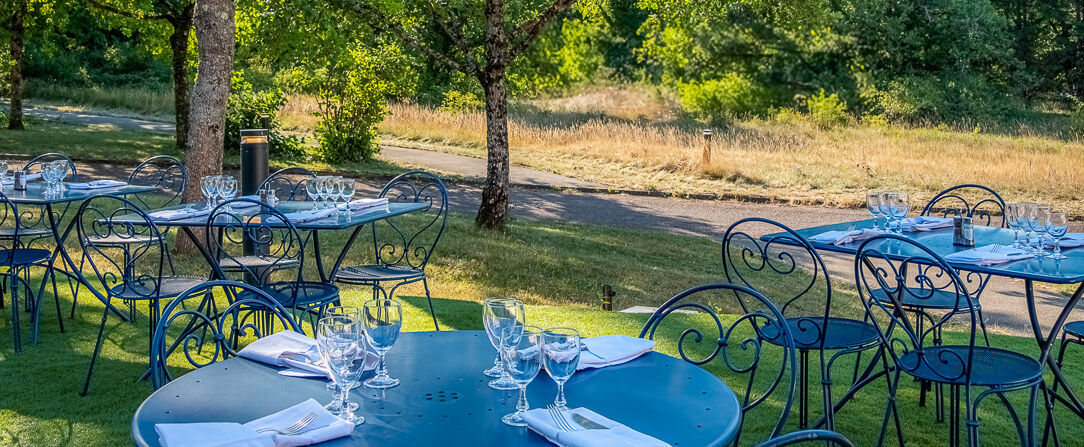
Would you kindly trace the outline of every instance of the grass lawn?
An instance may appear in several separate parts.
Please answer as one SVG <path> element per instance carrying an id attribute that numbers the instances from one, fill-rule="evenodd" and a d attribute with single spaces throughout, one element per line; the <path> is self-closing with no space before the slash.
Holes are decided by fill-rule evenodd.
<path id="1" fill-rule="evenodd" d="M 445 329 L 482 329 L 478 300 L 488 296 L 514 296 L 527 301 L 529 322 L 542 326 L 573 326 L 589 336 L 613 333 L 637 335 L 647 316 L 601 311 L 597 304 L 601 284 L 614 283 L 618 293 L 618 307 L 634 304 L 656 304 L 690 286 L 718 280 L 721 276 L 716 242 L 705 239 L 589 226 L 515 220 L 502 235 L 475 228 L 468 217 L 453 215 L 430 269 L 437 315 Z M 43 341 L 17 355 L 11 349 L 9 318 L 0 319 L 0 445 L 53 445 L 94 446 L 123 445 L 129 442 L 130 418 L 137 406 L 151 391 L 147 382 L 134 382 L 146 365 L 146 317 L 132 325 L 112 319 L 89 397 L 77 396 L 93 344 L 101 308 L 98 303 L 81 303 L 75 321 L 66 321 L 69 332 L 59 335 L 50 297 L 43 306 Z M 886 404 L 883 381 L 873 383 L 839 414 L 839 429 L 861 445 L 871 445 Z M 909 445 L 944 445 L 946 425 L 933 422 L 933 407 L 918 408 L 918 387 L 905 379 L 898 395 Z M 1006 411 L 994 400 L 987 400 L 981 409 L 982 433 L 989 446 L 1016 442 Z M 672 318 L 658 331 L 659 350 L 673 355 L 680 330 L 691 324 L 703 329 L 709 341 L 715 337 L 704 314 Z M 425 302 L 417 288 L 405 288 L 401 293 L 406 305 L 406 329 L 412 331 L 432 329 Z M 744 442 L 762 439 L 780 408 L 778 400 L 770 400 L 747 418 Z M 1059 414 L 1063 439 L 1084 439 L 1084 425 L 1063 409 Z M 994 334 L 993 345 L 1033 354 L 1033 340 Z M 1077 352 L 1065 369 L 1084 388 L 1084 352 Z M 717 359 L 706 367 L 738 389 L 741 383 Z M 343 293 L 346 304 L 355 304 L 369 296 L 368 290 L 347 287 Z M 192 272 L 206 271 L 201 259 L 182 257 L 179 268 Z M 837 301 L 854 300 L 854 290 L 836 283 Z M 341 246 L 344 235 L 322 238 L 327 246 Z M 1022 411 L 1027 393 L 1011 393 L 1011 398 Z M 850 371 L 850 358 L 838 363 L 836 371 Z M 62 306 L 66 311 L 71 299 L 61 286 Z M 849 383 L 846 373 L 838 373 L 835 383 Z M 949 341 L 960 340 L 961 333 L 949 333 Z M 779 361 L 769 353 L 764 362 Z M 815 391 L 812 406 L 820 402 Z"/>

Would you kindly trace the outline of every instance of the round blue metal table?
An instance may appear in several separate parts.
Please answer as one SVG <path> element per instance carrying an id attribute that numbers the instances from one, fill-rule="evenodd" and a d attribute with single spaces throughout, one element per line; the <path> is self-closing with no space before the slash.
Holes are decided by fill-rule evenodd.
<path id="1" fill-rule="evenodd" d="M 387 357 L 389 373 L 403 382 L 397 387 L 381 391 L 357 388 L 350 398 L 362 405 L 358 412 L 366 418 L 365 423 L 357 426 L 351 437 L 334 440 L 321 446 L 546 446 L 552 444 L 526 428 L 506 426 L 499 417 L 514 410 L 517 393 L 491 390 L 481 371 L 491 365 L 495 353 L 483 331 L 448 331 L 404 333 Z M 579 372 L 565 385 L 569 407 L 587 407 L 606 417 L 676 446 L 718 446 L 729 442 L 738 431 L 741 413 L 737 396 L 718 378 L 698 367 L 666 355 L 653 352 L 626 364 Z M 134 441 L 141 446 L 159 446 L 155 423 L 212 422 L 247 422 L 298 403 L 310 397 L 322 402 L 331 400 L 324 381 L 281 376 L 274 368 L 237 357 L 185 374 L 150 395 L 135 413 L 132 424 Z M 543 371 L 527 389 L 531 407 L 541 407 L 552 402 L 557 388 L 554 383 Z"/>

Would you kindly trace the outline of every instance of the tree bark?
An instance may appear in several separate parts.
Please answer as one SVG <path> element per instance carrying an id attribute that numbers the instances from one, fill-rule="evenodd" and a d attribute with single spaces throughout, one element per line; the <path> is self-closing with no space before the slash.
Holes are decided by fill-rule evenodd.
<path id="1" fill-rule="evenodd" d="M 10 72 L 10 112 L 8 129 L 15 130 L 24 130 L 23 119 L 22 102 L 24 91 L 22 72 L 24 50 L 25 18 L 28 8 L 28 0 L 15 0 L 18 2 L 11 17 L 10 30 L 11 34 L 10 43 L 10 54 L 12 65 Z"/>
<path id="2" fill-rule="evenodd" d="M 170 44 L 172 55 L 172 68 L 175 109 L 176 128 L 175 133 L 175 143 L 178 150 L 185 151 L 187 147 L 189 124 L 189 102 L 187 57 L 189 36 L 193 25 L 195 4 L 186 6 L 180 16 L 172 20 L 173 32 L 170 37 Z"/>
<path id="3" fill-rule="evenodd" d="M 482 198 L 476 219 L 476 224 L 484 227 L 496 229 L 503 228 L 508 209 L 510 163 L 509 158 L 507 100 L 507 94 L 504 69 L 488 71 L 483 77 L 482 82 L 486 97 L 487 141 L 487 177 L 482 193 Z"/>

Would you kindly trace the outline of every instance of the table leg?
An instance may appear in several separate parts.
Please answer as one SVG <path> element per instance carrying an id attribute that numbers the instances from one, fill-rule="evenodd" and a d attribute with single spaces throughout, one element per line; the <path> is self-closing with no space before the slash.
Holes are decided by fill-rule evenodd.
<path id="1" fill-rule="evenodd" d="M 180 226 L 181 230 L 190 240 L 205 259 L 211 268 L 210 280 L 225 279 L 218 271 L 215 267 L 217 264 L 217 260 L 213 258 L 208 249 L 201 244 L 188 226 Z"/>
<path id="2" fill-rule="evenodd" d="M 322 282 L 327 283 L 329 277 L 325 274 L 320 247 L 319 236 L 319 230 L 312 230 L 312 239 L 314 251 L 314 255 L 318 272 Z"/>
<path id="3" fill-rule="evenodd" d="M 1050 356 L 1053 341 L 1058 339 L 1058 335 L 1061 331 L 1066 320 L 1076 305 L 1084 295 L 1084 282 L 1079 286 L 1062 310 L 1051 329 L 1049 335 L 1044 336 L 1038 320 L 1035 302 L 1034 285 L 1032 280 L 1025 280 L 1025 288 L 1029 319 L 1038 345 L 1041 351 L 1040 361 L 1046 363 L 1053 374 L 1054 382 L 1061 384 L 1062 390 L 1052 396 L 1064 404 L 1080 417 L 1084 419 L 1084 406 L 1064 377 L 1054 358 Z"/>
<path id="4" fill-rule="evenodd" d="M 336 260 L 331 271 L 330 280 L 333 281 L 345 258 L 361 230 L 363 229 L 364 225 L 359 225 L 354 229 Z"/>

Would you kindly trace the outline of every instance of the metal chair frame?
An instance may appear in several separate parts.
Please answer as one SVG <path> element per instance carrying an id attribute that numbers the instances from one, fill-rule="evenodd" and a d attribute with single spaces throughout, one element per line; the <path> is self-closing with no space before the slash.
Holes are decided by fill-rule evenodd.
<path id="1" fill-rule="evenodd" d="M 29 271 L 31 267 L 41 267 L 48 272 L 54 267 L 46 262 L 50 254 L 49 250 L 25 248 L 19 238 L 22 218 L 16 203 L 10 201 L 6 195 L 0 192 L 0 226 L 11 229 L 11 238 L 0 238 L 0 244 L 10 240 L 10 246 L 0 247 L 0 252 L 7 256 L 6 262 L 0 264 L 7 268 L 3 273 L 3 281 L 0 285 L 0 308 L 3 307 L 3 292 L 10 290 L 13 345 L 15 352 L 21 352 L 22 346 L 21 320 L 20 315 L 23 311 L 29 312 L 32 324 L 32 341 L 36 341 L 36 336 L 41 319 L 40 308 L 45 286 L 44 281 L 36 298 L 30 282 Z M 64 329 L 56 285 L 54 276 L 54 297 L 58 312 L 58 319 L 62 334 Z M 20 307 L 19 292 L 21 288 L 25 289 L 27 297 L 24 308 Z M 20 253 L 32 255 L 21 262 L 16 262 Z"/>
<path id="2" fill-rule="evenodd" d="M 854 447 L 853 443 L 841 434 L 830 430 L 805 430 L 786 434 L 757 445 L 756 447 L 783 447 L 818 441 L 824 441 L 826 446 L 849 447 Z"/>
<path id="3" fill-rule="evenodd" d="M 301 200 L 308 195 L 304 183 L 318 177 L 313 171 L 302 167 L 294 166 L 281 169 L 271 174 L 263 181 L 258 189 L 270 188 L 278 199 L 288 201 Z M 291 180 L 290 176 L 298 176 L 302 177 L 295 182 Z M 297 197 L 300 193 L 301 198 Z"/>

